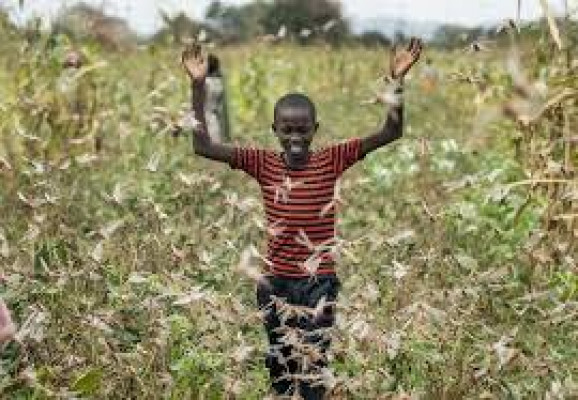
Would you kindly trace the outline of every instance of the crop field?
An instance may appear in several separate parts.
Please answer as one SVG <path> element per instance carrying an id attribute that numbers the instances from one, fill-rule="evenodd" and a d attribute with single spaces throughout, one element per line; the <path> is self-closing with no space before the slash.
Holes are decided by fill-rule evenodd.
<path id="1" fill-rule="evenodd" d="M 193 155 L 190 133 L 177 127 L 189 105 L 189 83 L 179 64 L 181 47 L 150 46 L 119 53 L 86 42 L 82 47 L 88 61 L 76 76 L 62 76 L 61 60 L 69 44 L 64 37 L 30 36 L 4 28 L 0 51 L 0 293 L 11 309 L 19 329 L 15 340 L 0 347 L 0 399 L 262 399 L 269 394 L 269 379 L 263 361 L 267 343 L 255 297 L 255 272 L 261 268 L 257 258 L 248 265 L 241 262 L 243 252 L 252 246 L 263 255 L 266 233 L 259 188 L 247 175 Z M 340 182 L 340 260 L 336 269 L 342 283 L 331 355 L 332 376 L 326 377 L 336 399 L 578 399 L 578 80 L 575 48 L 558 49 L 548 28 L 525 42 L 523 34 L 486 51 L 427 49 L 406 81 L 404 136 L 350 169 Z M 304 91 L 315 101 L 321 126 L 313 147 L 371 133 L 384 121 L 384 107 L 367 102 L 384 87 L 380 78 L 388 62 L 388 49 L 259 43 L 213 49 L 221 57 L 227 80 L 233 139 L 238 145 L 278 147 L 270 128 L 274 101 L 288 91 Z M 66 85 L 76 85 L 85 107 L 80 121 L 67 118 Z M 433 84 L 423 79 L 426 57 L 439 76 Z"/>

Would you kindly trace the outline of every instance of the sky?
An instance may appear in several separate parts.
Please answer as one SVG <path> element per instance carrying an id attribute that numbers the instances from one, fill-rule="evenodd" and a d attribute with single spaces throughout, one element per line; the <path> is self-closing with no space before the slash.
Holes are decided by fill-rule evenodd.
<path id="1" fill-rule="evenodd" d="M 353 22 L 377 17 L 400 18 L 409 20 L 460 23 L 466 25 L 475 25 L 481 23 L 500 21 L 507 18 L 516 18 L 517 0 L 342 0 L 344 12 Z M 162 25 L 158 12 L 160 8 L 171 14 L 182 10 L 192 17 L 201 18 L 210 0 L 83 0 L 87 3 L 103 7 L 106 12 L 127 19 L 134 30 L 145 35 L 155 32 Z M 40 16 L 47 21 L 54 17 L 62 7 L 76 3 L 76 0 L 0 0 L 0 5 L 10 8 L 12 17 L 21 22 L 33 15 Z M 522 0 L 521 19 L 534 19 L 543 15 L 539 0 Z M 547 0 L 554 12 L 562 13 L 564 9 L 564 1 L 569 1 L 572 7 L 577 6 L 578 0 Z M 242 4 L 249 0 L 230 0 L 226 3 Z M 18 3 L 23 2 L 23 10 L 19 9 Z"/>

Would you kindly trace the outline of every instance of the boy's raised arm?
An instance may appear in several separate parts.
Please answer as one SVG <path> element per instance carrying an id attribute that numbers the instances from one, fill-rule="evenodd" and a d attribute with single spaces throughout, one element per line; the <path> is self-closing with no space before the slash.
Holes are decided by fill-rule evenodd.
<path id="1" fill-rule="evenodd" d="M 221 143 L 213 142 L 208 133 L 205 115 L 206 88 L 205 84 L 208 68 L 207 58 L 201 53 L 201 49 L 199 45 L 194 45 L 185 50 L 182 55 L 182 64 L 190 78 L 192 83 L 193 97 L 193 107 L 194 117 L 197 123 L 193 130 L 193 146 L 195 153 L 209 159 L 230 164 L 233 160 L 235 149 L 232 145 Z"/>
<path id="2" fill-rule="evenodd" d="M 362 139 L 361 144 L 361 157 L 401 137 L 403 129 L 403 78 L 409 70 L 419 59 L 423 46 L 421 40 L 415 38 L 411 38 L 408 48 L 398 52 L 394 46 L 390 60 L 390 73 L 389 77 L 391 87 L 386 99 L 385 97 L 377 99 L 382 103 L 390 103 L 390 107 L 388 111 L 386 121 L 380 130 Z"/>

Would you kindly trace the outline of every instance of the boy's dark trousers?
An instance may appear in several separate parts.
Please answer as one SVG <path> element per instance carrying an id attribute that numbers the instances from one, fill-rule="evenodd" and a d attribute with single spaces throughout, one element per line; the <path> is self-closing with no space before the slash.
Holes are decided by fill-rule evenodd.
<path id="1" fill-rule="evenodd" d="M 320 275 L 306 278 L 293 278 L 274 276 L 268 276 L 264 283 L 260 283 L 257 289 L 258 306 L 264 313 L 264 322 L 270 345 L 270 349 L 265 361 L 270 373 L 273 388 L 278 395 L 293 395 L 296 389 L 305 400 L 322 400 L 326 391 L 318 375 L 327 365 L 326 353 L 330 345 L 328 328 L 335 324 L 335 304 L 340 286 L 338 278 L 334 275 Z M 315 313 L 301 313 L 287 317 L 283 310 L 283 302 L 292 306 L 306 307 L 317 310 Z M 285 342 L 295 340 L 296 334 L 300 337 L 298 348 Z M 299 379 L 296 375 L 319 378 L 313 380 L 305 378 Z M 323 298 L 327 305 L 318 307 Z M 313 347 L 313 353 L 306 350 Z"/>

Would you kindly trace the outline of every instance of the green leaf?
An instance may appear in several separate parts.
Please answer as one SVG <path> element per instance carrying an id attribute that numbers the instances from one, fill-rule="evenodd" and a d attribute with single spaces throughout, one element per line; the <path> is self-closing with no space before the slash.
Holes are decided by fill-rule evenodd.
<path id="1" fill-rule="evenodd" d="M 72 386 L 73 390 L 80 393 L 84 395 L 93 395 L 100 388 L 103 375 L 102 369 L 90 369 L 85 372 L 78 378 L 76 380 Z"/>

